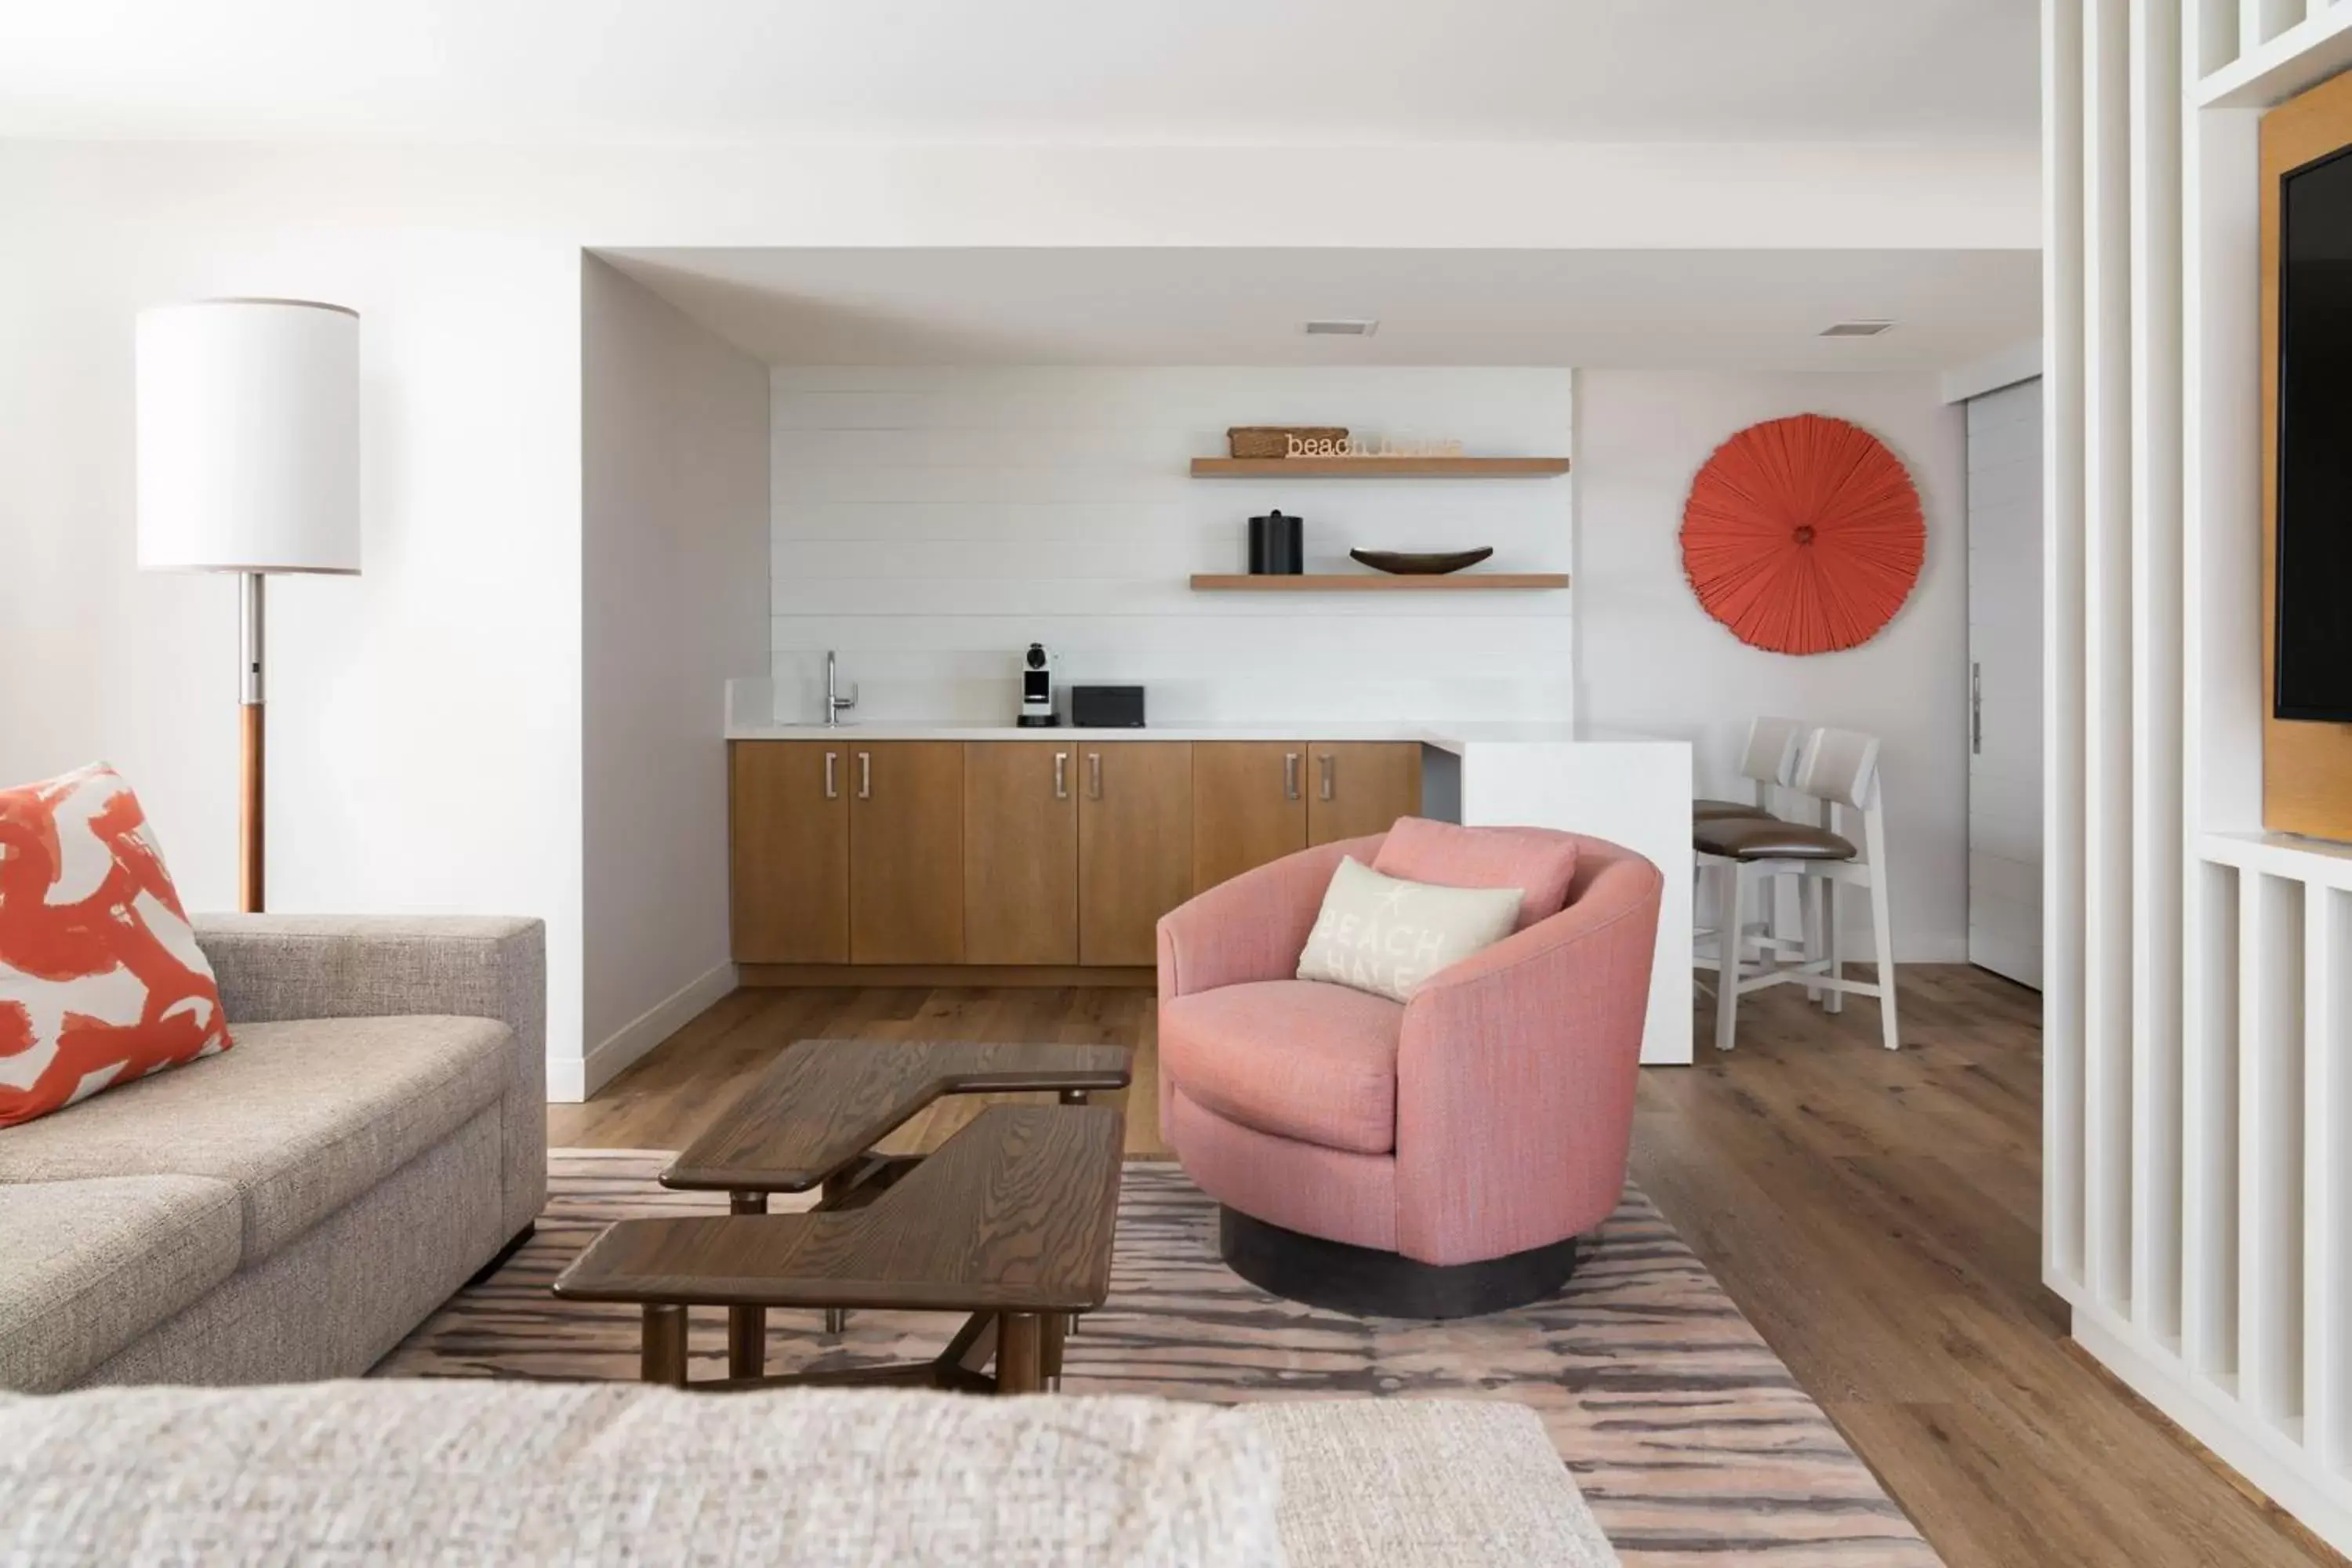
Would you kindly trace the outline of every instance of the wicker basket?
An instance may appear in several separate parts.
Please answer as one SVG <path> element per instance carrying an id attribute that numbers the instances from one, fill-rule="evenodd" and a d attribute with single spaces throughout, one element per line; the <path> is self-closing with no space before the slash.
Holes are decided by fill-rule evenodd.
<path id="1" fill-rule="evenodd" d="M 1231 458 L 1255 459 L 1286 458 L 1288 454 L 1288 442 L 1293 436 L 1303 441 L 1309 440 L 1340 442 L 1347 438 L 1349 430 L 1345 427 L 1272 426 L 1237 426 L 1227 429 Z"/>

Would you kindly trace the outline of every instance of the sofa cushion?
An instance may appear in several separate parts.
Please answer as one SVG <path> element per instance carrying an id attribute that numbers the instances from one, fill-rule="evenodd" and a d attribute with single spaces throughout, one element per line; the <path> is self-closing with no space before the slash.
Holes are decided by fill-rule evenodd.
<path id="1" fill-rule="evenodd" d="M 60 1389 L 230 1276 L 239 1265 L 241 1221 L 238 1194 L 225 1183 L 203 1177 L 153 1175 L 0 1184 L 0 1388 L 42 1393 Z"/>
<path id="2" fill-rule="evenodd" d="M 182 1070 L 144 1080 L 0 1135 L 0 1183 L 50 1181 L 121 1174 L 177 1174 L 215 1177 L 236 1188 L 242 1203 L 242 1264 L 255 1264 L 443 1139 L 499 1097 L 508 1079 L 512 1037 L 506 1026 L 479 1017 L 344 1017 L 238 1026 L 238 1048 Z"/>
<path id="3" fill-rule="evenodd" d="M 996 1400 L 929 1392 L 813 1390 L 716 1396 L 612 1383 L 543 1386 L 450 1379 L 325 1384 L 251 1390 L 122 1389 L 0 1404 L 0 1563 L 330 1563 L 357 1568 L 440 1563 L 669 1565 L 1023 1564 L 1032 1568 L 1275 1568 L 1283 1562 L 1277 1472 L 1268 1443 L 1243 1415 L 1208 1404 L 1076 1396 Z"/>
<path id="4" fill-rule="evenodd" d="M 226 1049 L 230 1041 L 214 972 L 200 950 L 137 797 L 115 772 L 100 763 L 43 783 L 0 790 L 0 1129 L 42 1117 L 97 1093 Z"/>
<path id="5" fill-rule="evenodd" d="M 1163 1001 L 1159 1013 L 1159 1047 L 1169 1076 L 1197 1104 L 1257 1131 L 1340 1150 L 1378 1154 L 1394 1150 L 1397 1054 L 1405 1008 L 1396 1002 L 1349 988 L 1310 981 L 1285 980 L 1238 984 Z"/>
<path id="6" fill-rule="evenodd" d="M 1577 866 L 1579 848 L 1573 837 L 1549 829 L 1507 826 L 1465 826 L 1415 817 L 1398 819 L 1373 857 L 1372 868 L 1387 877 L 1459 888 L 1517 888 L 1523 890 L 1516 927 L 1522 930 L 1563 910 Z"/>

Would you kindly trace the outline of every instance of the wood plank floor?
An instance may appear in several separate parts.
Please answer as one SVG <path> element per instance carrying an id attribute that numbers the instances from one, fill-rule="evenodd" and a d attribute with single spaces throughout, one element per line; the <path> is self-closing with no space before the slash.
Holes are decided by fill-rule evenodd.
<path id="1" fill-rule="evenodd" d="M 1738 1049 L 1726 1058 L 1702 1042 L 1696 1068 L 1645 1071 L 1638 1108 L 1633 1173 L 1954 1568 L 2108 1563 L 2147 1568 L 2342 1563 L 2288 1521 L 2241 1490 L 2196 1446 L 2067 1347 L 2063 1303 L 2039 1285 L 2040 1049 L 2037 995 L 1977 969 L 1917 964 L 1901 975 L 1905 1050 L 1882 1050 L 1874 1003 L 1856 998 L 1833 1018 L 1784 987 L 1744 1000 Z M 802 1037 L 1031 1038 L 1129 1043 L 1138 1047 L 1136 1087 L 1126 1093 L 1129 1155 L 1161 1153 L 1152 1098 L 1153 997 L 1142 990 L 866 989 L 737 992 L 696 1019 L 585 1105 L 550 1107 L 550 1139 L 558 1145 L 677 1148 L 779 1047 Z M 983 1103 L 978 1097 L 940 1102 L 892 1138 L 892 1150 L 933 1148 Z"/>
<path id="2" fill-rule="evenodd" d="M 1043 1040 L 1129 1045 L 1136 1048 L 1133 1088 L 1092 1100 L 1126 1108 L 1129 1157 L 1167 1154 L 1157 1128 L 1155 994 L 1143 988 L 977 989 L 871 988 L 740 989 L 688 1023 L 585 1104 L 550 1106 L 549 1138 L 557 1146 L 666 1149 L 682 1148 L 782 1047 L 802 1038 Z M 932 1150 L 990 1101 L 1052 1103 L 1049 1095 L 956 1096 L 935 1102 L 878 1146 L 887 1152 Z"/>

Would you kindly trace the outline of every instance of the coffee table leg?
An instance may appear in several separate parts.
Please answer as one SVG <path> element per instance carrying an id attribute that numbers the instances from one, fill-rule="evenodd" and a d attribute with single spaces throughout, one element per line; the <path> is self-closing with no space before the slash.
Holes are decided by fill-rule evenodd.
<path id="1" fill-rule="evenodd" d="M 728 1344 L 729 1373 L 731 1378 L 757 1377 L 764 1374 L 765 1310 L 760 1306 L 736 1306 L 728 1308 Z"/>
<path id="2" fill-rule="evenodd" d="M 1082 1314 L 1073 1312 L 1060 1316 L 1050 1353 L 1053 1364 L 1047 1375 L 1055 1380 L 1055 1386 L 1058 1388 L 1060 1345 L 1061 1335 L 1077 1332 Z M 1061 1104 L 1072 1106 L 1083 1106 L 1089 1103 L 1089 1092 L 1083 1089 L 1065 1089 L 1059 1092 L 1058 1098 Z"/>
<path id="3" fill-rule="evenodd" d="M 733 1378 L 757 1377 L 764 1373 L 765 1309 L 756 1306 L 735 1306 L 728 1309 L 728 1339 L 729 1375 Z M 757 1192 L 737 1192 L 730 1194 L 730 1212 L 736 1215 L 760 1215 L 768 1212 L 768 1194 Z"/>
<path id="4" fill-rule="evenodd" d="M 844 1177 L 828 1178 L 820 1187 L 820 1207 L 831 1207 L 847 1188 Z M 824 1331 L 829 1335 L 840 1335 L 845 1329 L 847 1312 L 846 1309 L 830 1308 L 824 1310 L 823 1321 Z"/>
<path id="5" fill-rule="evenodd" d="M 680 1304 L 649 1303 L 643 1308 L 643 1335 L 641 1357 L 641 1380 L 646 1383 L 683 1388 L 687 1383 L 687 1309 Z"/>
<path id="6" fill-rule="evenodd" d="M 1049 1312 L 1041 1316 L 1041 1370 L 1043 1385 L 1047 1391 L 1059 1392 L 1061 1385 L 1066 1337 L 1070 1314 Z"/>
<path id="7" fill-rule="evenodd" d="M 997 1392 L 1001 1394 L 1036 1394 L 1043 1390 L 1042 1326 L 1038 1313 L 1007 1312 L 999 1315 L 996 1361 Z"/>
<path id="8" fill-rule="evenodd" d="M 1066 1089 L 1059 1091 L 1058 1099 L 1061 1104 L 1070 1106 L 1083 1106 L 1089 1103 L 1089 1092 L 1083 1089 Z M 1080 1314 L 1071 1313 L 1062 1317 L 1062 1333 L 1075 1333 L 1078 1328 Z M 1058 1366 L 1049 1376 L 1058 1377 Z"/>

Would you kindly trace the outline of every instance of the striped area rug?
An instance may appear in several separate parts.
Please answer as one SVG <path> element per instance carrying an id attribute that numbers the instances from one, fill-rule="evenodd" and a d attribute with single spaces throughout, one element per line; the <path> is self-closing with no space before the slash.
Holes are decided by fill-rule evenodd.
<path id="1" fill-rule="evenodd" d="M 1507 1398 L 1534 1406 L 1625 1563 L 1636 1568 L 1701 1564 L 1919 1565 L 1939 1561 L 1816 1405 L 1644 1196 L 1632 1187 L 1559 1299 L 1503 1315 L 1444 1323 L 1352 1319 L 1267 1296 L 1231 1275 L 1215 1256 L 1215 1206 L 1171 1163 L 1141 1161 L 1125 1166 L 1111 1301 L 1069 1341 L 1064 1385 L 1069 1393 L 1132 1393 L 1210 1400 L 1408 1395 Z M 492 1279 L 457 1296 L 380 1364 L 375 1375 L 624 1380 L 635 1376 L 639 1318 L 633 1308 L 555 1301 L 545 1287 L 605 1223 L 625 1215 L 724 1211 L 723 1195 L 667 1193 L 653 1178 L 670 1156 L 652 1152 L 558 1150 L 551 1154 L 551 1199 L 535 1238 Z M 952 1323 L 938 1314 L 855 1312 L 841 1337 L 824 1336 L 816 1313 L 771 1313 L 771 1369 L 799 1370 L 933 1354 Z M 723 1314 L 709 1309 L 692 1313 L 693 1376 L 723 1376 Z"/>

